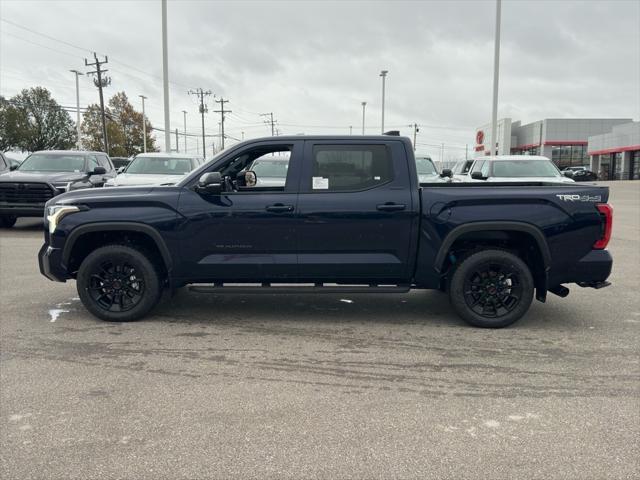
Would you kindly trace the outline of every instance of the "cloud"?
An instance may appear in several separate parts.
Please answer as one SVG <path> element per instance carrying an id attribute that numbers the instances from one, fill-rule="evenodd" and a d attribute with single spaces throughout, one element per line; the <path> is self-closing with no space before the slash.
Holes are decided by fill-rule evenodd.
<path id="1" fill-rule="evenodd" d="M 409 123 L 423 124 L 418 138 L 423 152 L 439 156 L 438 145 L 444 142 L 452 155 L 463 155 L 465 143 L 473 143 L 473 129 L 490 119 L 495 5 L 494 1 L 328 1 L 252 1 L 169 1 L 169 45 L 171 92 L 171 127 L 183 130 L 181 110 L 188 110 L 188 131 L 199 132 L 200 124 L 196 98 L 187 94 L 188 89 L 201 87 L 229 100 L 226 129 L 232 136 L 262 136 L 271 132 L 258 113 L 273 112 L 282 133 L 336 133 L 361 132 L 361 101 L 367 101 L 367 132 L 374 133 L 380 130 L 380 69 L 388 69 L 386 124 L 410 135 Z M 499 114 L 527 122 L 550 117 L 640 117 L 640 3 L 630 2 L 503 1 Z M 113 81 L 106 95 L 124 90 L 134 102 L 139 94 L 148 95 L 147 112 L 154 126 L 163 126 L 162 93 L 161 13 L 159 1 L 95 1 L 89 2 L 5 1 L 0 4 L 2 18 L 89 50 L 83 51 L 0 21 L 0 94 L 10 96 L 26 86 L 43 85 L 64 105 L 75 104 L 74 80 L 68 69 L 84 67 L 83 58 L 94 50 L 109 55 L 108 69 Z M 219 118 L 212 97 L 208 97 L 207 132 L 217 134 Z M 81 101 L 84 105 L 98 101 L 95 89 L 87 78 L 82 80 Z"/>

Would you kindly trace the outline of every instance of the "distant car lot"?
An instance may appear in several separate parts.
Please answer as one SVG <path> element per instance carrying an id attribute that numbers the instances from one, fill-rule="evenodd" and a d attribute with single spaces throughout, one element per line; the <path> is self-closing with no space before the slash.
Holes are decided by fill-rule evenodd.
<path id="1" fill-rule="evenodd" d="M 587 289 L 574 288 L 566 300 L 550 297 L 546 306 L 538 305 L 514 328 L 489 332 L 465 327 L 450 309 L 445 296 L 433 291 L 384 296 L 204 296 L 182 291 L 147 320 L 133 324 L 108 324 L 94 319 L 79 305 L 73 283 L 53 284 L 39 274 L 35 258 L 43 236 L 40 219 L 20 219 L 14 229 L 0 231 L 0 290 L 3 311 L 0 317 L 0 473 L 3 478 L 76 477 L 96 478 L 335 477 L 529 478 L 534 471 L 541 478 L 634 478 L 638 471 L 640 423 L 638 412 L 640 305 L 637 293 L 640 252 L 640 183 L 609 182 L 615 219 L 611 250 L 615 259 L 612 286 L 595 296 Z"/>

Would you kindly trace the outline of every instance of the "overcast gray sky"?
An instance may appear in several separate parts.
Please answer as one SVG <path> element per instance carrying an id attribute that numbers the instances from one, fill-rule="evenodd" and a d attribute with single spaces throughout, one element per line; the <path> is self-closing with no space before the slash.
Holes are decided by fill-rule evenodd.
<path id="1" fill-rule="evenodd" d="M 473 144 L 475 128 L 490 121 L 495 1 L 285 1 L 172 1 L 168 3 L 171 127 L 183 129 L 182 110 L 187 110 L 187 131 L 197 133 L 201 129 L 196 98 L 187 94 L 188 89 L 201 87 L 231 101 L 224 107 L 232 110 L 225 123 L 227 133 L 238 138 L 243 130 L 247 138 L 271 134 L 259 113 L 274 112 L 281 134 L 307 133 L 348 134 L 350 124 L 356 134 L 361 131 L 361 101 L 367 101 L 367 133 L 380 132 L 381 84 L 378 71 L 388 69 L 386 126 L 411 136 L 410 124 L 420 124 L 419 151 L 439 158 L 439 143 L 447 144 L 445 157 L 464 154 L 464 144 Z M 502 44 L 499 115 L 526 122 L 553 117 L 640 117 L 640 1 L 504 1 L 502 11 Z M 107 97 L 122 89 L 140 109 L 139 94 L 147 95 L 147 115 L 154 126 L 163 127 L 162 93 L 161 0 L 133 1 L 56 1 L 0 0 L 0 95 L 10 97 L 24 88 L 40 85 L 47 87 L 62 105 L 75 106 L 75 83 L 69 69 L 85 69 L 83 59 L 93 51 L 108 55 L 112 85 L 106 89 Z M 98 102 L 98 93 L 87 77 L 81 78 L 81 106 Z M 208 97 L 207 133 L 218 133 L 219 106 Z M 195 153 L 195 140 L 189 139 L 190 149 Z"/>

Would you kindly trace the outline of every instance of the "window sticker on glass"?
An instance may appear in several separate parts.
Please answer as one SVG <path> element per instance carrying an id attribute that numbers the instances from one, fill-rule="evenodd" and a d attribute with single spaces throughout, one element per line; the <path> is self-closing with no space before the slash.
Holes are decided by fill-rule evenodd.
<path id="1" fill-rule="evenodd" d="M 328 189 L 329 187 L 329 180 L 328 178 L 320 177 L 312 177 L 312 187 L 314 190 L 319 189 Z"/>

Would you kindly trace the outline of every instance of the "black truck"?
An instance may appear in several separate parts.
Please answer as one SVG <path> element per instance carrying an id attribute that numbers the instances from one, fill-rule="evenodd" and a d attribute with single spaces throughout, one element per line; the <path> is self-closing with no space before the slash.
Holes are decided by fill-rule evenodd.
<path id="1" fill-rule="evenodd" d="M 20 165 L 12 166 L 9 172 L 0 175 L 0 227 L 11 228 L 19 217 L 39 217 L 43 215 L 45 203 L 56 195 L 72 190 L 103 186 L 106 181 L 117 174 L 107 154 L 101 152 L 56 150 L 33 152 Z"/>
<path id="2" fill-rule="evenodd" d="M 173 186 L 145 187 L 72 191 L 51 199 L 46 206 L 45 242 L 39 253 L 40 272 L 56 282 L 75 278 L 81 301 L 93 315 L 112 322 L 141 319 L 157 304 L 163 290 L 186 286 L 200 293 L 397 293 L 415 289 L 437 289 L 448 292 L 453 309 L 470 324 L 483 327 L 504 327 L 523 317 L 534 297 L 544 302 L 549 291 L 564 298 L 569 292 L 566 284 L 597 288 L 607 286 L 613 260 L 606 249 L 611 234 L 612 216 L 607 187 L 537 182 L 525 183 L 419 183 L 411 141 L 405 137 L 377 136 L 294 136 L 249 140 L 229 148 Z M 256 173 L 246 168 L 257 159 L 274 155 L 288 157 L 286 180 L 282 186 L 260 186 Z"/>

